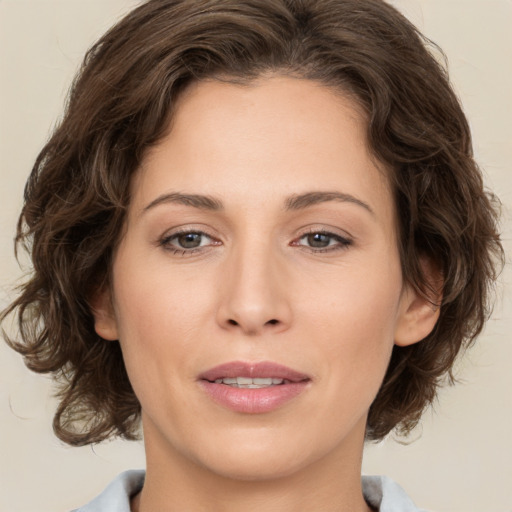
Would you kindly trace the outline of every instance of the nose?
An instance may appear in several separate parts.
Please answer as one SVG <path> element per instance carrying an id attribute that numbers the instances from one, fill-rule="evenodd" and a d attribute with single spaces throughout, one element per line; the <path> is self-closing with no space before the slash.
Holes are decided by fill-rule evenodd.
<path id="1" fill-rule="evenodd" d="M 250 247 L 247 243 L 244 248 L 235 249 L 225 262 L 219 285 L 219 294 L 220 298 L 217 314 L 218 324 L 224 329 L 250 336 L 281 332 L 287 329 L 291 325 L 292 313 L 289 300 L 289 279 L 287 278 L 289 270 L 283 261 L 267 247 Z"/>

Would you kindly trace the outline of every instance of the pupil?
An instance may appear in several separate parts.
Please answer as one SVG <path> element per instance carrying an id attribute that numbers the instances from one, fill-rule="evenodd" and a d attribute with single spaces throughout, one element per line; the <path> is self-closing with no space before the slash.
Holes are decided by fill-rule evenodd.
<path id="1" fill-rule="evenodd" d="M 326 247 L 329 245 L 329 236 L 324 234 L 319 233 L 315 233 L 315 234 L 308 235 L 308 242 L 310 246 L 319 248 Z"/>
<path id="2" fill-rule="evenodd" d="M 201 235 L 197 233 L 186 233 L 188 234 L 180 235 L 178 240 L 180 245 L 184 248 L 195 248 L 199 246 L 201 241 Z"/>

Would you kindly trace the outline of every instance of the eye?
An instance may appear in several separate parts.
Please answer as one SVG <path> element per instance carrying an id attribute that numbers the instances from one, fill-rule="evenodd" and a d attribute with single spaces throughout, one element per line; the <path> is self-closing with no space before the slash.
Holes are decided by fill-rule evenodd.
<path id="1" fill-rule="evenodd" d="M 214 239 L 207 234 L 200 231 L 179 231 L 163 237 L 159 244 L 165 248 L 176 253 L 180 252 L 184 254 L 188 252 L 192 252 L 207 246 L 218 245 L 218 242 L 213 240 Z"/>
<path id="2" fill-rule="evenodd" d="M 199 247 L 203 245 L 207 242 L 208 237 L 201 233 L 191 232 L 176 235 L 171 239 L 175 244 L 181 248 L 187 249 L 191 249 Z"/>
<path id="3" fill-rule="evenodd" d="M 314 231 L 306 234 L 300 237 L 293 245 L 306 247 L 315 251 L 313 252 L 320 252 L 345 248 L 350 245 L 351 245 L 352 241 L 339 235 L 333 233 L 321 231 Z"/>

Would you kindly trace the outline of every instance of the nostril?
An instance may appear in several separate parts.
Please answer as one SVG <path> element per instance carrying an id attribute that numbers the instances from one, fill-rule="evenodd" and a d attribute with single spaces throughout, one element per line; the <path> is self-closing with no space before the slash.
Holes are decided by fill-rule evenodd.
<path id="1" fill-rule="evenodd" d="M 232 326 L 236 326 L 238 327 L 243 325 L 243 322 L 242 324 L 237 321 L 233 319 L 228 319 L 227 322 L 228 325 Z M 264 325 L 276 325 L 280 324 L 280 321 L 277 319 L 272 319 L 267 321 L 266 321 Z"/>

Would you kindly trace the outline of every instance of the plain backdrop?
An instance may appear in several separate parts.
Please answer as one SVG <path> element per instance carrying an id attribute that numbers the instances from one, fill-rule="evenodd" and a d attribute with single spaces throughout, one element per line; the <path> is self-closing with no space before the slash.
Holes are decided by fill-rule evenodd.
<path id="1" fill-rule="evenodd" d="M 397 480 L 421 507 L 439 512 L 512 512 L 512 350 L 510 339 L 512 330 L 511 271 L 506 267 L 498 288 L 499 301 L 492 318 L 477 344 L 458 365 L 459 386 L 443 390 L 434 410 L 427 413 L 421 426 L 413 434 L 408 445 L 399 444 L 391 437 L 380 444 L 368 446 L 362 470 L 369 474 L 386 474 Z M 23 186 L 35 158 L 60 115 L 68 87 L 86 49 L 115 21 L 137 3 L 132 0 L 0 0 L 0 309 L 13 297 L 11 286 L 21 274 L 11 250 L 15 224 L 21 207 Z M 26 371 L 20 357 L 0 342 L 0 512 L 61 512 L 80 506 L 97 494 L 121 470 L 144 466 L 143 444 L 117 441 L 94 447 L 70 448 L 59 442 L 51 432 L 51 419 L 55 406 L 50 379 Z M 472 127 L 477 158 L 484 170 L 487 184 L 499 194 L 504 205 L 503 238 L 507 249 L 511 249 L 512 163 L 512 0 L 394 0 L 394 4 L 447 53 L 453 83 L 463 103 Z"/>

